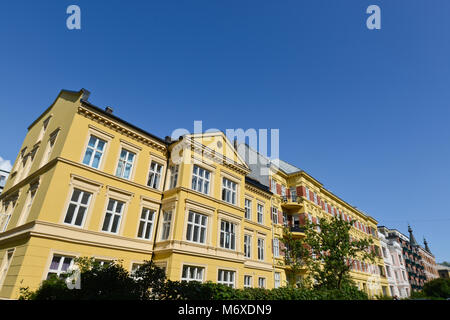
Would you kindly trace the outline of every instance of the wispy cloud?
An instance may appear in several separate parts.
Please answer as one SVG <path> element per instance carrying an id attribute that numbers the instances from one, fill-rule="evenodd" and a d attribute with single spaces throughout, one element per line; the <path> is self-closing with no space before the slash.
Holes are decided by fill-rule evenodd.
<path id="1" fill-rule="evenodd" d="M 12 167 L 10 160 L 7 160 L 3 159 L 0 155 L 0 170 L 11 171 Z"/>

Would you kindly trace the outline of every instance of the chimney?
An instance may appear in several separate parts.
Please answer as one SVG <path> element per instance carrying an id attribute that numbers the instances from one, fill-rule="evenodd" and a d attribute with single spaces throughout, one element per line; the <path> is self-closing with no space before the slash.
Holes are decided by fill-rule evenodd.
<path id="1" fill-rule="evenodd" d="M 234 139 L 233 143 L 234 145 L 235 150 L 237 151 L 238 149 L 238 143 L 237 139 Z"/>
<path id="2" fill-rule="evenodd" d="M 106 113 L 111 114 L 113 113 L 113 109 L 109 106 L 106 106 L 105 111 Z"/>

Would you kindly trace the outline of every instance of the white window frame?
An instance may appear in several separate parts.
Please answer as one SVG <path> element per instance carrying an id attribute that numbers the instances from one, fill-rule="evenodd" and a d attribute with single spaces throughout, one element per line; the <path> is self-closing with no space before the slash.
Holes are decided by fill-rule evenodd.
<path id="1" fill-rule="evenodd" d="M 265 239 L 260 237 L 258 237 L 257 242 L 258 253 L 258 257 L 257 257 L 259 261 L 264 261 L 265 259 L 265 247 L 264 249 L 265 243 Z"/>
<path id="2" fill-rule="evenodd" d="M 250 275 L 244 275 L 244 288 L 252 288 L 253 286 L 253 277 Z"/>
<path id="3" fill-rule="evenodd" d="M 272 217 L 272 221 L 274 224 L 278 224 L 278 211 L 277 207 L 272 206 L 271 209 Z"/>
<path id="4" fill-rule="evenodd" d="M 83 164 L 93 168 L 96 169 L 100 169 L 102 162 L 103 157 L 106 150 L 107 145 L 107 141 L 101 138 L 100 138 L 94 134 L 90 134 L 89 139 L 86 146 L 82 161 Z M 98 162 L 98 166 L 94 168 L 93 164 L 95 156 L 98 152 L 100 154 L 100 158 Z M 91 158 L 90 156 L 88 163 L 85 163 L 85 160 L 88 149 L 92 150 Z M 96 140 L 93 147 L 89 145 L 89 141 L 90 142 L 92 138 L 95 138 Z M 99 150 L 98 145 L 100 141 L 104 142 L 103 149 Z"/>
<path id="5" fill-rule="evenodd" d="M 132 178 L 133 173 L 134 165 L 137 155 L 137 153 L 129 150 L 129 149 L 122 147 L 120 151 L 116 169 L 115 176 L 124 179 L 131 180 Z M 126 166 L 130 164 L 129 174 L 128 178 L 125 176 Z M 127 160 L 131 154 L 133 155 L 132 160 L 132 161 Z M 125 151 L 125 155 L 124 159 L 122 159 L 122 155 Z"/>
<path id="6" fill-rule="evenodd" d="M 209 195 L 211 186 L 211 178 L 212 172 L 202 167 L 195 164 L 193 165 L 192 174 L 191 185 L 191 189 L 204 194 Z M 204 173 L 201 176 L 200 172 Z M 194 184 L 194 179 L 195 181 L 195 187 Z"/>
<path id="7" fill-rule="evenodd" d="M 204 281 L 205 267 L 189 265 L 183 265 L 182 268 L 182 272 L 181 281 L 192 282 L 190 281 L 201 282 L 201 283 Z"/>
<path id="8" fill-rule="evenodd" d="M 249 259 L 251 258 L 252 236 L 249 234 L 244 234 L 244 257 Z"/>
<path id="9" fill-rule="evenodd" d="M 7 276 L 8 271 L 13 259 L 15 251 L 15 249 L 7 249 L 5 253 L 3 258 L 2 263 L 0 270 L 0 289 L 1 289 L 5 280 Z"/>
<path id="10" fill-rule="evenodd" d="M 306 198 L 311 201 L 310 197 L 309 188 L 305 186 L 305 188 Z"/>
<path id="11" fill-rule="evenodd" d="M 144 207 L 143 206 L 141 213 L 139 221 L 138 232 L 137 237 L 143 239 L 148 240 L 152 240 L 153 230 L 154 226 L 154 222 L 156 215 L 156 210 Z"/>
<path id="12" fill-rule="evenodd" d="M 236 271 L 223 269 L 219 269 L 218 272 L 218 279 L 217 283 L 225 285 L 230 287 L 235 288 Z"/>
<path id="13" fill-rule="evenodd" d="M 252 200 L 245 198 L 245 218 L 249 220 L 251 220 L 252 210 Z"/>
<path id="14" fill-rule="evenodd" d="M 26 199 L 26 202 L 22 210 L 22 212 L 20 216 L 18 221 L 17 226 L 22 225 L 27 219 L 31 210 L 34 200 L 35 197 L 37 192 L 37 188 L 28 191 Z"/>
<path id="15" fill-rule="evenodd" d="M 227 178 L 223 177 L 222 180 L 222 197 L 221 199 L 226 202 L 231 204 L 236 205 L 237 201 L 237 183 Z"/>
<path id="16" fill-rule="evenodd" d="M 179 169 L 179 165 L 171 165 L 169 168 L 171 176 L 170 177 L 169 189 L 172 189 L 176 187 L 178 182 Z"/>
<path id="17" fill-rule="evenodd" d="M 69 203 L 67 207 L 63 221 L 63 223 L 69 225 L 77 227 L 83 228 L 89 209 L 90 203 L 94 194 L 76 187 L 72 189 L 72 193 L 69 199 Z M 69 209 L 71 205 L 75 206 L 72 217 L 70 222 L 66 222 L 68 215 Z M 84 211 L 82 219 L 81 224 L 75 224 L 78 218 L 81 207 Z M 90 195 L 86 204 L 84 204 L 81 202 L 85 194 Z M 79 195 L 76 201 L 73 201 L 72 199 L 74 195 L 78 190 Z"/>
<path id="18" fill-rule="evenodd" d="M 189 210 L 188 215 L 186 231 L 186 240 L 190 242 L 198 243 L 202 244 L 206 244 L 207 238 L 208 215 L 203 214 L 195 211 Z M 199 216 L 200 223 L 195 222 L 197 216 Z M 198 230 L 197 235 L 197 239 L 194 239 L 195 234 L 195 230 Z M 201 241 L 201 237 L 203 233 L 203 241 Z M 192 219 L 189 218 L 192 217 Z"/>
<path id="19" fill-rule="evenodd" d="M 236 239 L 237 241 L 236 231 L 237 225 L 229 221 L 225 220 L 221 220 L 220 227 L 220 239 L 219 243 L 220 247 L 226 249 L 231 250 L 235 250 L 236 248 Z"/>
<path id="20" fill-rule="evenodd" d="M 61 254 L 56 254 L 56 253 L 52 255 L 52 256 L 45 279 L 48 279 L 50 273 L 55 274 L 60 279 L 61 275 L 65 274 L 70 271 L 73 267 L 75 258 L 74 256 L 68 256 Z M 60 257 L 60 259 L 58 263 L 58 268 L 56 269 L 51 269 L 52 262 L 55 257 Z M 63 266 L 65 259 L 71 259 L 71 260 L 67 269 L 66 271 L 62 270 L 62 266 Z"/>
<path id="21" fill-rule="evenodd" d="M 257 222 L 260 224 L 264 224 L 264 205 L 259 203 L 257 203 Z M 261 207 L 261 211 L 260 209 Z"/>
<path id="22" fill-rule="evenodd" d="M 275 258 L 279 257 L 280 255 L 279 246 L 280 248 L 279 244 L 279 240 L 278 238 L 274 238 L 273 241 L 273 253 Z"/>
<path id="23" fill-rule="evenodd" d="M 161 183 L 162 179 L 164 165 L 156 161 L 152 161 L 150 165 L 149 174 L 147 182 L 147 186 L 151 188 L 159 190 L 160 188 Z"/>
<path id="24" fill-rule="evenodd" d="M 47 163 L 50 158 L 54 148 L 59 131 L 59 129 L 58 129 L 51 133 L 44 152 L 43 157 L 41 161 L 41 167 Z"/>
<path id="25" fill-rule="evenodd" d="M 127 204 L 123 201 L 112 198 L 108 198 L 108 200 L 103 222 L 101 230 L 104 232 L 112 233 L 114 234 L 118 234 L 120 229 L 121 224 L 124 213 L 124 209 L 126 205 Z M 118 217 L 118 221 L 117 223 L 116 230 L 112 232 L 112 227 L 114 223 L 114 218 L 115 220 L 116 216 Z M 106 218 L 109 213 L 111 215 L 106 230 L 105 229 Z M 117 207 L 118 203 L 122 204 L 120 212 L 116 212 Z M 112 210 L 108 210 L 109 205 L 111 201 L 114 201 Z"/>
<path id="26" fill-rule="evenodd" d="M 168 211 L 163 210 L 163 219 L 161 233 L 161 241 L 164 241 L 169 239 L 170 237 L 171 227 L 172 217 L 173 213 L 172 210 L 166 210 Z"/>
<path id="27" fill-rule="evenodd" d="M 258 288 L 264 288 L 262 289 L 266 288 L 266 278 L 264 277 L 258 277 Z"/>
<path id="28" fill-rule="evenodd" d="M 278 288 L 281 287 L 281 273 L 279 272 L 275 272 L 274 275 L 274 288 Z"/>

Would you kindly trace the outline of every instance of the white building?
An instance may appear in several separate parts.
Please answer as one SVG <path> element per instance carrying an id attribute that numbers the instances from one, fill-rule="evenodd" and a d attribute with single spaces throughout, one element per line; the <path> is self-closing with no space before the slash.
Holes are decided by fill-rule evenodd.
<path id="1" fill-rule="evenodd" d="M 7 179 L 9 175 L 9 172 L 5 171 L 0 169 L 0 194 L 1 194 L 3 190 Z"/>
<path id="2" fill-rule="evenodd" d="M 397 238 L 404 238 L 403 234 L 396 230 L 391 230 L 383 226 L 378 227 L 380 241 L 382 246 L 382 252 L 386 268 L 386 273 L 389 284 L 390 291 L 392 296 L 396 296 L 400 298 L 405 298 L 409 296 L 411 291 L 406 269 L 405 262 L 402 255 L 402 248 L 400 244 L 397 240 Z"/>

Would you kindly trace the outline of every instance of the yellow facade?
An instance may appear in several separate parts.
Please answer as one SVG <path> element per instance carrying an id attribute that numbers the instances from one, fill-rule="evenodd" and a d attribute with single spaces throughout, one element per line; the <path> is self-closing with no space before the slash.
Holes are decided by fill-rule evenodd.
<path id="1" fill-rule="evenodd" d="M 52 105 L 30 126 L 0 200 L 0 298 L 9 299 L 18 298 L 21 286 L 36 289 L 49 273 L 62 272 L 73 258 L 87 256 L 105 261 L 120 260 L 127 269 L 132 270 L 144 261 L 152 259 L 158 265 L 165 268 L 168 278 L 172 280 L 194 280 L 220 282 L 239 288 L 246 286 L 272 288 L 287 283 L 279 244 L 274 246 L 274 239 L 282 238 L 283 222 L 281 211 L 288 216 L 309 213 L 317 217 L 327 216 L 321 207 L 303 196 L 301 202 L 288 200 L 248 177 L 251 170 L 222 132 L 186 135 L 176 141 L 163 140 L 116 117 L 110 112 L 97 108 L 87 101 L 89 94 L 85 89 L 79 92 L 62 91 Z M 275 170 L 270 177 L 274 182 L 287 187 L 307 186 L 324 199 L 376 229 L 376 221 L 350 206 L 329 192 L 319 183 L 304 172 L 290 175 Z M 356 282 L 368 284 L 369 276 L 362 272 L 352 272 Z M 354 237 L 369 236 L 355 229 Z"/>
<path id="2" fill-rule="evenodd" d="M 330 217 L 344 214 L 345 219 L 355 220 L 357 223 L 350 231 L 350 236 L 356 239 L 367 238 L 371 238 L 374 244 L 374 248 L 380 252 L 380 241 L 377 236 L 377 221 L 371 217 L 358 210 L 341 199 L 323 187 L 321 183 L 305 172 L 301 170 L 295 171 L 291 173 L 286 173 L 277 166 L 272 166 L 270 172 L 270 178 L 271 190 L 273 193 L 273 202 L 279 212 L 283 212 L 284 216 L 285 225 L 289 227 L 294 236 L 304 237 L 304 233 L 295 226 L 295 221 L 299 221 L 299 226 L 308 218 L 311 222 L 318 223 L 319 219 L 332 219 Z M 358 286 L 372 297 L 376 295 L 383 295 L 383 287 L 388 288 L 388 282 L 384 272 L 385 268 L 381 255 L 379 255 L 373 265 L 368 264 L 365 268 L 352 267 L 350 274 L 353 280 Z M 368 226 L 374 231 L 369 232 Z"/>

